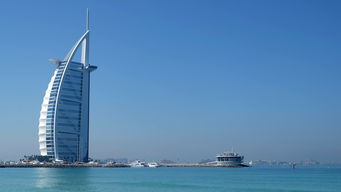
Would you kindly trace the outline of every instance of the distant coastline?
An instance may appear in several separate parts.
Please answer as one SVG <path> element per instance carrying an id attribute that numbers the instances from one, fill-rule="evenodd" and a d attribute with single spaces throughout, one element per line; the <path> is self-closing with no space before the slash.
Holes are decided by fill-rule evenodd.
<path id="1" fill-rule="evenodd" d="M 131 167 L 127 164 L 100 164 L 80 163 L 82 164 L 74 163 L 70 164 L 52 163 L 39 163 L 37 164 L 4 164 L 0 165 L 0 168 L 127 168 Z M 224 167 L 228 168 L 229 167 L 233 168 L 250 167 L 247 165 L 243 165 L 245 164 L 239 165 L 219 165 L 199 164 L 160 164 L 159 167 Z"/>

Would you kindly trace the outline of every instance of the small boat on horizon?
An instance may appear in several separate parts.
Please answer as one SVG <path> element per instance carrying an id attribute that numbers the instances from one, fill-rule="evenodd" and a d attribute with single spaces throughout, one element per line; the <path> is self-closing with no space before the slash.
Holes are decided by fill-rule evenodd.
<path id="1" fill-rule="evenodd" d="M 147 164 L 148 167 L 153 168 L 159 167 L 159 164 L 156 162 L 151 162 Z"/>
<path id="2" fill-rule="evenodd" d="M 138 160 L 134 161 L 129 164 L 130 167 L 137 168 L 146 167 L 146 163 L 142 161 Z"/>

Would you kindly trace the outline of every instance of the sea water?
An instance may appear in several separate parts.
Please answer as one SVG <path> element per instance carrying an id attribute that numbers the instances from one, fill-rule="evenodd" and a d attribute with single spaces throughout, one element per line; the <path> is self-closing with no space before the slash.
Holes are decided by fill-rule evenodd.
<path id="1" fill-rule="evenodd" d="M 262 167 L 240 168 L 215 168 L 199 167 L 177 168 L 164 168 L 159 168 L 4 168 L 0 169 L 0 192 L 71 192 L 75 191 L 84 192 L 187 192 L 292 192 L 341 192 L 341 167 L 299 167 L 295 169 L 284 167 Z"/>

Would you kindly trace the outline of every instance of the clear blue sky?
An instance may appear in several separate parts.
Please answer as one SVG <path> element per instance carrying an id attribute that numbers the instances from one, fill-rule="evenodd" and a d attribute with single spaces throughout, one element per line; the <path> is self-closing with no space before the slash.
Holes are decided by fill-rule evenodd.
<path id="1" fill-rule="evenodd" d="M 91 156 L 95 158 L 122 157 L 152 160 L 165 159 L 192 161 L 213 157 L 218 153 L 234 148 L 248 159 L 300 160 L 310 158 L 322 161 L 341 161 L 341 53 L 341 1 L 245 1 L 209 1 L 189 0 L 139 1 L 18 1 L 13 0 L 0 2 L 0 47 L 2 72 L 0 76 L 1 87 L 0 102 L 0 160 L 17 159 L 25 154 L 38 154 L 38 121 L 40 108 L 46 88 L 55 66 L 48 62 L 48 58 L 63 58 L 85 29 L 85 9 L 91 8 L 91 27 L 90 62 L 100 68 L 92 74 L 91 113 Z"/>

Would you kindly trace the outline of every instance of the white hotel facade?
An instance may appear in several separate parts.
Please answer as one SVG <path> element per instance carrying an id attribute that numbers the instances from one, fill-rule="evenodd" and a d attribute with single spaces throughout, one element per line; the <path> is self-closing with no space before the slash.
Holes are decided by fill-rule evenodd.
<path id="1" fill-rule="evenodd" d="M 87 30 L 71 49 L 63 60 L 50 60 L 57 64 L 56 68 L 46 91 L 41 108 L 39 122 L 39 146 L 41 155 L 53 158 L 57 161 L 74 162 L 87 162 L 89 157 L 89 103 L 90 81 L 90 73 L 98 67 L 89 64 L 89 38 L 90 36 L 89 23 L 87 18 Z M 81 51 L 80 63 L 73 60 L 77 50 Z"/>

